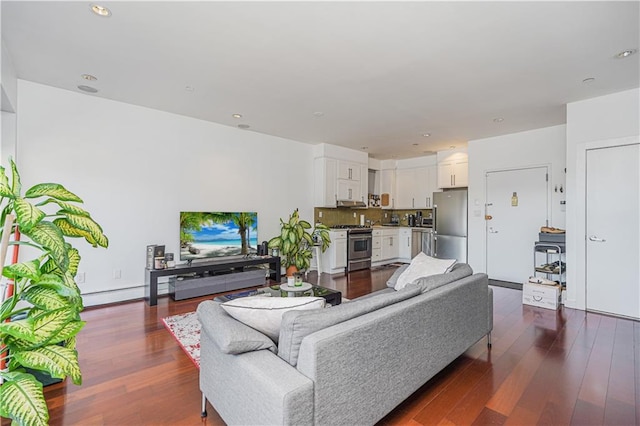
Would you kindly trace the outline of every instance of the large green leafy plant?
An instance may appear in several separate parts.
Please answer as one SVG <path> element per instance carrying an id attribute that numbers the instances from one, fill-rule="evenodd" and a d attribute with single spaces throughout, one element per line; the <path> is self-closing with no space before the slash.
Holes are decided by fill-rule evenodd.
<path id="1" fill-rule="evenodd" d="M 286 269 L 294 265 L 298 270 L 304 270 L 309 268 L 312 256 L 312 252 L 311 248 L 315 245 L 314 236 L 323 253 L 330 245 L 329 229 L 327 226 L 317 223 L 311 232 L 312 227 L 309 222 L 300 219 L 298 209 L 296 209 L 289 217 L 287 221 L 280 219 L 281 225 L 281 231 L 280 235 L 273 238 L 268 242 L 268 248 L 278 248 L 282 264 Z"/>
<path id="2" fill-rule="evenodd" d="M 1 358 L 5 367 L 0 372 L 0 416 L 10 418 L 22 425 L 47 425 L 49 416 L 42 385 L 27 369 L 47 372 L 51 377 L 62 379 L 70 377 L 74 384 L 81 384 L 81 375 L 76 348 L 76 336 L 85 324 L 80 318 L 83 302 L 75 278 L 80 260 L 79 252 L 64 237 L 81 237 L 93 246 L 108 247 L 108 240 L 99 224 L 95 222 L 87 211 L 78 206 L 83 200 L 57 183 L 44 183 L 33 186 L 22 195 L 21 181 L 15 163 L 11 161 L 11 183 L 6 175 L 4 167 L 0 167 L 0 226 L 4 226 L 2 254 L 6 252 L 7 232 L 14 233 L 17 227 L 22 235 L 21 240 L 8 243 L 26 246 L 38 257 L 3 267 L 2 275 L 13 281 L 14 293 L 0 304 L 0 332 Z"/>

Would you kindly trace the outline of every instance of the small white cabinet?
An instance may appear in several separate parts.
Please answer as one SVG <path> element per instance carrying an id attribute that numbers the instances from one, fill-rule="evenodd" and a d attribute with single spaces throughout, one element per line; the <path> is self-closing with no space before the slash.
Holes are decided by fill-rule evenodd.
<path id="1" fill-rule="evenodd" d="M 315 200 L 314 205 L 317 207 L 336 207 L 336 200 L 365 201 L 367 192 L 368 180 L 367 166 L 363 164 L 348 162 L 327 157 L 319 157 L 314 160 L 314 166 L 315 182 L 314 186 Z"/>
<path id="2" fill-rule="evenodd" d="M 402 169 L 396 170 L 396 186 L 397 208 L 402 209 L 408 209 L 433 208 L 433 192 L 437 191 L 436 170 L 436 165 L 422 167 Z"/>
<path id="3" fill-rule="evenodd" d="M 382 232 L 381 249 L 381 253 L 382 261 L 391 260 L 396 259 L 399 255 L 399 229 L 383 229 Z"/>
<path id="4" fill-rule="evenodd" d="M 321 254 L 321 260 L 322 272 L 333 274 L 338 273 L 344 273 L 347 265 L 347 231 L 338 231 L 330 230 L 329 234 L 331 241 L 330 245 L 325 252 Z"/>
<path id="5" fill-rule="evenodd" d="M 382 230 L 378 229 L 374 229 L 372 232 L 372 265 L 382 261 Z"/>
<path id="6" fill-rule="evenodd" d="M 380 182 L 381 204 L 381 209 L 395 209 L 395 197 L 396 177 L 396 173 L 395 169 L 382 169 L 380 172 Z"/>
<path id="7" fill-rule="evenodd" d="M 441 151 L 437 153 L 438 169 L 438 187 L 443 188 L 468 187 L 468 157 L 466 149 L 455 149 L 453 150 Z"/>
<path id="8" fill-rule="evenodd" d="M 407 262 L 411 262 L 411 252 L 412 236 L 412 232 L 411 228 L 407 228 L 403 227 L 398 230 L 398 257 L 400 261 Z"/>

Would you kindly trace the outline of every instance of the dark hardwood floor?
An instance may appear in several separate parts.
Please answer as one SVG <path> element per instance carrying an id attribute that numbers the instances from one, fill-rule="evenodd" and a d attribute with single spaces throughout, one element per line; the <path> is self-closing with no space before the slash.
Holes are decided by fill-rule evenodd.
<path id="1" fill-rule="evenodd" d="M 632 425 L 640 423 L 640 323 L 571 309 L 549 310 L 521 305 L 521 291 L 494 286 L 494 316 L 493 347 L 488 351 L 485 338 L 472 347 L 381 421 L 381 425 L 473 425 L 496 424 L 529 425 L 541 424 L 564 425 Z M 207 419 L 200 419 L 200 393 L 198 389 L 198 371 L 161 323 L 163 317 L 195 310 L 199 302 L 210 297 L 175 302 L 164 296 L 154 308 L 141 301 L 89 309 L 81 315 L 88 323 L 79 336 L 78 343 L 84 383 L 79 387 L 67 382 L 46 387 L 52 425 L 215 425 L 224 424 L 211 406 Z M 383 288 L 394 268 L 355 272 L 345 276 L 321 276 L 320 284 L 342 291 L 345 297 L 352 298 Z M 317 282 L 317 274 L 311 273 L 308 281 Z"/>

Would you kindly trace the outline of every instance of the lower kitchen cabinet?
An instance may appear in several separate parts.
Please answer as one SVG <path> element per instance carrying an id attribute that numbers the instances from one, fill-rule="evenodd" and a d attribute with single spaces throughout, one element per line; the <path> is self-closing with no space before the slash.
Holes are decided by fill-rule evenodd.
<path id="1" fill-rule="evenodd" d="M 325 252 L 321 254 L 321 262 L 322 272 L 333 274 L 338 273 L 344 273 L 347 265 L 347 231 L 329 231 L 331 242 L 329 246 Z"/>
<path id="2" fill-rule="evenodd" d="M 412 236 L 412 232 L 411 228 L 403 228 L 398 229 L 399 233 L 398 238 L 399 242 L 398 247 L 398 260 L 404 262 L 410 262 L 411 260 Z"/>
<path id="3" fill-rule="evenodd" d="M 382 229 L 381 253 L 382 261 L 391 260 L 395 260 L 399 255 L 399 229 Z"/>

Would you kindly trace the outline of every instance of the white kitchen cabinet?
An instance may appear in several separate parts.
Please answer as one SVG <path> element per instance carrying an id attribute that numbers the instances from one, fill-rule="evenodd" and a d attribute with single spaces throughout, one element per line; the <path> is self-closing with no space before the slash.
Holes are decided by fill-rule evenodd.
<path id="1" fill-rule="evenodd" d="M 382 261 L 393 260 L 399 257 L 399 229 L 395 228 L 395 229 L 382 229 L 381 253 Z"/>
<path id="2" fill-rule="evenodd" d="M 381 205 L 381 209 L 395 209 L 395 198 L 396 176 L 396 171 L 393 169 L 382 169 L 380 172 L 380 183 Z"/>
<path id="3" fill-rule="evenodd" d="M 337 178 L 340 179 L 359 181 L 362 179 L 362 169 L 361 169 L 363 165 L 359 163 L 339 160 L 338 163 L 338 174 Z M 367 169 L 368 169 L 368 165 L 364 165 Z"/>
<path id="4" fill-rule="evenodd" d="M 363 164 L 352 162 L 347 162 L 327 157 L 319 157 L 314 160 L 315 173 L 314 192 L 315 200 L 314 205 L 317 207 L 336 207 L 336 201 L 341 200 L 360 201 L 365 202 L 368 189 L 368 177 L 367 166 Z"/>
<path id="5" fill-rule="evenodd" d="M 398 209 L 420 209 L 433 207 L 433 192 L 437 191 L 436 170 L 436 165 L 430 166 L 396 170 L 396 197 Z"/>
<path id="6" fill-rule="evenodd" d="M 337 199 L 339 200 L 362 201 L 361 185 L 359 181 L 353 181 L 341 179 L 337 179 Z M 335 202 L 334 205 L 335 208 Z"/>
<path id="7" fill-rule="evenodd" d="M 411 250 L 412 236 L 412 232 L 411 228 L 402 227 L 398 231 L 398 257 L 400 261 L 407 262 L 411 262 Z"/>
<path id="8" fill-rule="evenodd" d="M 378 229 L 374 229 L 372 232 L 372 265 L 382 261 L 382 230 Z"/>
<path id="9" fill-rule="evenodd" d="M 438 165 L 438 187 L 443 188 L 468 187 L 468 157 L 466 149 L 455 149 L 453 150 L 441 151 L 437 153 Z"/>
<path id="10" fill-rule="evenodd" d="M 336 207 L 336 201 L 338 196 L 337 191 L 338 190 L 337 183 L 337 160 L 332 158 L 321 157 L 314 160 L 314 194 L 315 200 L 314 205 L 317 207 Z"/>
<path id="11" fill-rule="evenodd" d="M 347 231 L 338 231 L 330 230 L 329 234 L 331 241 L 330 245 L 325 252 L 321 254 L 321 260 L 322 272 L 333 274 L 338 273 L 344 273 L 347 265 Z"/>

